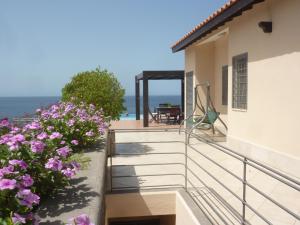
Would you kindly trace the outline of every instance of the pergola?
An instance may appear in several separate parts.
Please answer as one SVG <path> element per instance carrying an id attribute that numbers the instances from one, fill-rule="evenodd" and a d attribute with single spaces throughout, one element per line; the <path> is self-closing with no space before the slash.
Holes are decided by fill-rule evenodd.
<path id="1" fill-rule="evenodd" d="M 143 82 L 143 123 L 144 127 L 148 127 L 149 125 L 149 109 L 148 102 L 149 96 L 148 81 L 151 80 L 181 80 L 181 107 L 183 112 L 184 110 L 184 71 L 182 70 L 174 70 L 172 71 L 144 71 L 138 75 L 135 76 L 135 85 L 136 107 L 136 120 L 140 120 L 140 82 L 138 81 L 142 80 Z"/>

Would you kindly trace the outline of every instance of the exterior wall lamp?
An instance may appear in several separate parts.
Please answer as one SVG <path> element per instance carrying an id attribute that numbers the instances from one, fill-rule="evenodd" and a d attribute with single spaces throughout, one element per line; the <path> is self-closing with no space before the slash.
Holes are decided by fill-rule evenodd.
<path id="1" fill-rule="evenodd" d="M 258 26 L 262 29 L 264 33 L 272 33 L 272 22 L 270 21 L 262 21 L 258 23 Z"/>

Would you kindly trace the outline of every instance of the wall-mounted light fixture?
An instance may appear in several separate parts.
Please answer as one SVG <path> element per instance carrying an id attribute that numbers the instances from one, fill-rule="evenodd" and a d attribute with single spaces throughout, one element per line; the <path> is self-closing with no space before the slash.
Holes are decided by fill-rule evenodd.
<path id="1" fill-rule="evenodd" d="M 258 26 L 262 29 L 264 33 L 271 33 L 272 31 L 272 22 L 270 21 L 262 21 L 258 23 Z"/>

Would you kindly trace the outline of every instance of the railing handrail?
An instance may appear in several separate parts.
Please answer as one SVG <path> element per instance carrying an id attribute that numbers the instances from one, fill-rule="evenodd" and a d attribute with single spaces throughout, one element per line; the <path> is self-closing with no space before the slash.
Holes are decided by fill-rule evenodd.
<path id="1" fill-rule="evenodd" d="M 185 137 L 186 135 L 185 141 L 174 141 L 175 142 L 180 142 L 185 144 L 185 152 L 172 152 L 134 153 L 124 153 L 116 154 L 116 156 L 126 155 L 124 156 L 158 155 L 177 154 L 185 156 L 185 163 L 142 163 L 126 165 L 113 165 L 116 166 L 141 166 L 164 165 L 181 165 L 185 167 L 185 173 L 183 174 L 170 173 L 162 174 L 127 175 L 116 176 L 116 178 L 129 177 L 156 176 L 182 175 L 185 179 L 185 185 L 183 186 L 187 191 L 188 183 L 195 188 L 197 189 L 188 177 L 188 171 L 200 181 L 206 187 L 208 187 L 188 165 L 188 160 L 193 163 L 212 178 L 242 203 L 243 208 L 241 216 L 237 211 L 234 214 L 238 213 L 239 222 L 242 224 L 250 224 L 246 219 L 246 208 L 250 209 L 252 212 L 268 224 L 273 224 L 246 201 L 246 188 L 248 187 L 263 197 L 271 202 L 284 211 L 298 220 L 300 220 L 300 216 L 265 193 L 258 188 L 247 181 L 247 166 L 250 166 L 272 178 L 277 180 L 286 185 L 300 192 L 300 182 L 296 179 L 279 171 L 263 163 L 251 158 L 228 147 L 220 144 L 184 129 Z M 195 151 L 214 164 L 240 181 L 243 186 L 242 197 L 239 196 L 224 184 L 214 175 L 188 155 L 187 147 L 188 147 Z M 199 151 L 190 144 L 189 139 L 194 138 L 203 143 L 207 144 L 215 149 L 236 159 L 243 163 L 243 177 L 240 177 L 224 167 L 206 154 Z M 167 129 L 154 129 L 150 130 L 132 129 L 128 129 L 129 132 L 165 132 Z M 213 206 L 202 196 L 200 197 L 207 203 L 210 208 Z M 176 186 L 181 186 L 176 184 L 177 185 L 156 185 L 159 186 L 163 186 L 167 187 Z M 127 129 L 123 130 L 115 130 L 118 132 L 123 132 Z M 221 215 L 212 208 L 219 217 Z M 135 187 L 138 189 L 142 189 L 144 187 Z M 154 142 L 145 141 L 147 143 L 156 143 Z M 169 143 L 173 141 L 166 141 L 165 143 Z M 131 144 L 136 142 L 127 142 Z M 111 166 L 113 166 L 111 157 Z M 175 130 L 167 130 L 171 132 Z M 132 186 L 127 188 L 132 189 Z M 140 143 L 144 141 L 138 141 Z M 121 187 L 116 189 L 122 189 Z"/>
<path id="2" fill-rule="evenodd" d="M 287 180 L 300 186 L 300 181 L 297 180 L 281 172 L 276 169 L 271 168 L 271 167 L 260 162 L 252 158 L 241 153 L 239 153 L 232 149 L 202 137 L 199 135 L 193 133 L 193 134 L 190 135 L 202 142 L 204 142 L 227 154 L 226 150 L 227 151 L 229 151 L 231 153 L 235 154 L 241 158 L 233 157 L 235 158 L 241 161 L 242 161 L 246 158 L 248 162 L 246 163 L 251 166 L 254 165 L 250 162 L 252 162 L 265 169 L 270 171 L 275 174 L 284 178 Z M 259 168 L 254 167 L 257 169 L 261 171 L 261 172 L 265 172 Z M 276 179 L 273 175 L 269 174 L 268 175 Z M 294 189 L 300 191 L 300 189 L 299 187 Z M 220 148 L 216 148 L 216 146 L 218 147 Z M 231 155 L 230 155 L 230 156 L 234 157 Z M 280 180 L 279 180 L 279 181 L 283 182 Z M 223 150 L 225 149 L 226 151 Z"/>

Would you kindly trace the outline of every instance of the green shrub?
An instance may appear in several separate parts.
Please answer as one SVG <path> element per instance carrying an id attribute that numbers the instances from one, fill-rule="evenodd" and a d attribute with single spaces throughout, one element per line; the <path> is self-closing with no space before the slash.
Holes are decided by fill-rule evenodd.
<path id="1" fill-rule="evenodd" d="M 123 106 L 125 90 L 121 86 L 114 74 L 109 72 L 106 70 L 102 70 L 99 68 L 94 69 L 96 70 L 87 71 L 79 73 L 73 77 L 70 83 L 66 84 L 62 91 L 62 101 L 71 101 L 76 104 L 80 104 L 82 102 L 95 105 L 97 110 L 102 109 L 105 116 L 111 116 L 112 119 L 119 119 L 120 114 L 125 110 L 124 106 Z"/>

